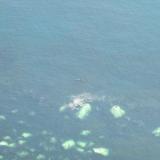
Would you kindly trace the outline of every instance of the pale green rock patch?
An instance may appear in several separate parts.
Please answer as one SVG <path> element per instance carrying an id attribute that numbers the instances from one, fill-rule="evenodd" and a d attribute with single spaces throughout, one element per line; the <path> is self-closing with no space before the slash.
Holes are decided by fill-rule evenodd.
<path id="1" fill-rule="evenodd" d="M 8 147 L 9 143 L 6 141 L 0 141 L 0 146 L 3 146 Z"/>
<path id="2" fill-rule="evenodd" d="M 62 147 L 66 150 L 70 149 L 74 147 L 75 147 L 76 144 L 74 140 L 70 139 L 71 140 L 68 140 L 62 143 Z"/>
<path id="3" fill-rule="evenodd" d="M 82 153 L 82 152 L 86 151 L 82 148 L 77 147 L 76 149 L 77 151 Z"/>
<path id="4" fill-rule="evenodd" d="M 22 137 L 27 138 L 32 137 L 32 134 L 28 132 L 23 132 L 22 135 Z"/>
<path id="5" fill-rule="evenodd" d="M 6 120 L 6 117 L 4 115 L 0 115 L 0 122 L 2 120 Z"/>
<path id="6" fill-rule="evenodd" d="M 26 141 L 24 140 L 19 140 L 18 143 L 20 145 L 22 145 L 26 143 Z"/>
<path id="7" fill-rule="evenodd" d="M 86 118 L 88 116 L 92 109 L 91 105 L 88 103 L 86 103 L 82 105 L 80 109 L 76 114 L 77 118 L 81 119 L 81 120 Z"/>
<path id="8" fill-rule="evenodd" d="M 44 160 L 46 158 L 45 155 L 41 154 L 38 154 L 36 158 L 38 160 Z"/>
<path id="9" fill-rule="evenodd" d="M 9 143 L 6 141 L 0 141 L 0 146 L 12 148 L 16 147 L 16 144 L 14 143 Z"/>
<path id="10" fill-rule="evenodd" d="M 5 140 L 11 141 L 11 137 L 10 136 L 6 136 L 2 138 Z"/>
<path id="11" fill-rule="evenodd" d="M 0 155 L 0 160 L 1 160 L 5 157 L 3 155 Z"/>
<path id="12" fill-rule="evenodd" d="M 108 156 L 109 154 L 109 149 L 102 147 L 97 148 L 99 147 L 95 148 L 93 148 L 94 153 L 104 156 Z"/>
<path id="13" fill-rule="evenodd" d="M 27 151 L 20 151 L 22 152 L 18 152 L 17 155 L 22 158 L 23 158 L 29 155 L 29 152 Z"/>
<path id="14" fill-rule="evenodd" d="M 59 109 L 59 112 L 64 112 L 66 110 L 67 106 L 65 104 L 63 107 L 62 105 Z"/>
<path id="15" fill-rule="evenodd" d="M 160 127 L 158 127 L 152 131 L 152 134 L 157 137 L 160 137 Z"/>
<path id="16" fill-rule="evenodd" d="M 55 137 L 51 137 L 50 139 L 50 143 L 55 144 L 57 141 Z"/>
<path id="17" fill-rule="evenodd" d="M 83 141 L 77 141 L 77 145 L 82 148 L 85 148 L 87 145 L 87 143 Z"/>
<path id="18" fill-rule="evenodd" d="M 91 132 L 90 130 L 89 130 L 84 130 L 79 134 L 83 136 L 87 136 L 92 133 Z"/>
<path id="19" fill-rule="evenodd" d="M 12 143 L 8 144 L 9 149 L 10 148 L 12 148 L 16 147 L 16 144 L 15 143 Z"/>
<path id="20" fill-rule="evenodd" d="M 114 105 L 110 110 L 111 114 L 115 117 L 113 118 L 121 118 L 122 117 L 126 114 L 125 110 L 123 110 L 120 106 L 116 105 Z"/>

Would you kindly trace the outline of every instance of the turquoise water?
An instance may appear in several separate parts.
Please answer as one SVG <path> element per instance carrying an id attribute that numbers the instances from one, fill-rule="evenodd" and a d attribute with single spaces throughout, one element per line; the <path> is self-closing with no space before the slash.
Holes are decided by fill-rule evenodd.
<path id="1" fill-rule="evenodd" d="M 159 159 L 160 138 L 153 135 L 151 131 L 160 126 L 160 120 L 159 116 L 160 110 L 160 72 L 160 47 L 159 43 L 160 39 L 160 12 L 159 8 L 160 4 L 158 0 L 151 1 L 145 0 L 124 1 L 124 0 L 114 1 L 95 0 L 77 1 L 73 0 L 67 1 L 60 0 L 34 1 L 20 0 L 8 1 L 0 0 L 0 116 L 0 142 L 5 141 L 10 144 L 15 144 L 11 147 L 0 145 L 0 157 L 5 160 L 14 159 L 12 160 L 27 159 L 67 160 L 78 159 L 95 160 L 104 159 L 117 160 L 121 159 L 126 160 L 155 160 Z M 75 115 L 75 111 L 70 109 L 62 113 L 58 109 L 63 105 L 69 103 L 71 96 L 83 93 L 89 93 L 98 97 L 105 97 L 105 100 L 95 101 L 92 102 L 92 111 L 86 119 L 82 120 L 78 119 Z M 79 152 L 74 148 L 67 150 L 62 147 L 62 143 L 69 139 L 85 141 L 88 145 L 84 152 Z M 122 118 L 116 119 L 110 114 L 110 108 L 114 105 L 119 105 L 126 111 L 126 115 Z M 93 152 L 94 147 L 102 147 L 109 148 L 109 153 L 108 157 L 104 157 Z M 85 137 L 80 135 L 81 130 L 90 130 L 91 134 Z M 31 137 L 25 138 L 21 135 L 25 132 L 30 133 Z M 5 140 L 4 136 L 9 136 L 11 140 Z M 26 143 L 20 144 L 19 140 L 25 140 Z M 57 140 L 53 143 L 50 141 L 53 137 Z M 94 142 L 92 147 L 88 147 L 90 142 Z M 38 158 L 39 153 L 44 155 L 42 156 Z M 28 153 L 22 156 L 20 153 Z"/>

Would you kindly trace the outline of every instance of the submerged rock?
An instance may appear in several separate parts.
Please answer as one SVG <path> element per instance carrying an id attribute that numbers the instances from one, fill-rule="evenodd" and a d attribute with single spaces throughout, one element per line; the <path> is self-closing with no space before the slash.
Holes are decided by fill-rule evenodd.
<path id="1" fill-rule="evenodd" d="M 0 120 L 6 120 L 6 117 L 4 115 L 0 115 Z"/>
<path id="2" fill-rule="evenodd" d="M 19 140 L 18 143 L 20 145 L 22 145 L 26 143 L 26 141 L 24 140 Z"/>
<path id="3" fill-rule="evenodd" d="M 9 143 L 5 141 L 0 141 L 0 146 L 3 146 L 8 147 L 9 145 Z"/>
<path id="4" fill-rule="evenodd" d="M 72 110 L 78 109 L 85 105 L 86 104 L 96 101 L 104 101 L 106 97 L 104 96 L 100 96 L 94 95 L 90 93 L 85 92 L 77 95 L 75 95 L 70 97 L 70 99 L 69 103 L 66 104 L 60 107 L 59 111 L 62 112 L 66 110 L 68 108 L 70 108 Z"/>
<path id="5" fill-rule="evenodd" d="M 84 148 L 87 146 L 87 143 L 83 141 L 78 141 L 77 144 L 79 147 Z"/>
<path id="6" fill-rule="evenodd" d="M 7 145 L 9 146 L 8 147 L 12 148 L 16 147 L 16 144 L 15 143 L 11 143 Z"/>
<path id="7" fill-rule="evenodd" d="M 6 136 L 2 138 L 5 140 L 7 140 L 11 141 L 11 137 L 10 136 Z"/>
<path id="8" fill-rule="evenodd" d="M 16 146 L 16 144 L 14 143 L 9 143 L 6 141 L 0 141 L 0 146 L 11 148 L 17 147 Z"/>
<path id="9" fill-rule="evenodd" d="M 0 160 L 1 160 L 5 157 L 3 155 L 0 155 Z"/>
<path id="10" fill-rule="evenodd" d="M 59 108 L 59 112 L 63 112 L 68 108 L 66 107 L 68 106 L 64 105 Z"/>
<path id="11" fill-rule="evenodd" d="M 41 154 L 38 154 L 36 158 L 38 160 L 44 160 L 46 158 L 45 155 Z"/>
<path id="12" fill-rule="evenodd" d="M 104 156 L 108 156 L 109 154 L 109 149 L 102 147 L 98 147 L 100 148 L 93 148 L 94 153 Z"/>
<path id="13" fill-rule="evenodd" d="M 92 132 L 90 130 L 84 130 L 79 134 L 83 136 L 87 136 Z"/>
<path id="14" fill-rule="evenodd" d="M 80 109 L 76 114 L 77 118 L 82 119 L 86 118 L 89 114 L 91 112 L 91 108 L 92 109 L 90 104 L 88 103 L 84 104 L 83 107 L 82 105 Z"/>
<path id="15" fill-rule="evenodd" d="M 125 110 L 123 110 L 120 106 L 116 105 L 114 105 L 110 110 L 111 114 L 116 118 L 120 118 L 124 116 L 125 114 Z"/>
<path id="16" fill-rule="evenodd" d="M 75 147 L 76 144 L 74 140 L 70 139 L 71 140 L 68 140 L 62 143 L 62 147 L 66 150 L 70 149 L 74 147 Z"/>
<path id="17" fill-rule="evenodd" d="M 160 137 L 160 127 L 158 127 L 152 131 L 152 135 L 153 134 L 155 135 L 153 136 Z"/>
<path id="18" fill-rule="evenodd" d="M 23 158 L 29 155 L 29 152 L 27 151 L 20 151 L 22 152 L 18 152 L 17 155 L 22 158 Z"/>
<path id="19" fill-rule="evenodd" d="M 50 137 L 50 143 L 55 144 L 57 141 L 55 137 Z"/>
<path id="20" fill-rule="evenodd" d="M 28 132 L 24 132 L 23 134 L 22 132 L 22 137 L 27 138 L 28 138 L 32 136 L 32 134 Z"/>
<path id="21" fill-rule="evenodd" d="M 82 148 L 78 147 L 76 149 L 77 151 L 82 153 L 82 152 L 86 151 Z"/>

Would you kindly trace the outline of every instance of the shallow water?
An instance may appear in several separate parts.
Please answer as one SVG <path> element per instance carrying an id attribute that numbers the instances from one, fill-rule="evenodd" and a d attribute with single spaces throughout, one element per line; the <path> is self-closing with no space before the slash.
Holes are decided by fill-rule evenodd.
<path id="1" fill-rule="evenodd" d="M 10 143 L 14 143 L 15 147 L 0 146 L 0 154 L 4 160 L 35 159 L 39 154 L 43 154 L 47 160 L 60 160 L 105 159 L 105 157 L 97 155 L 93 152 L 92 147 L 88 147 L 82 154 L 73 149 L 65 151 L 61 144 L 66 140 L 71 139 L 76 141 L 81 140 L 87 142 L 94 142 L 94 147 L 107 147 L 109 150 L 109 160 L 117 160 L 121 159 L 126 160 L 150 160 L 157 159 L 160 155 L 159 151 L 160 145 L 160 138 L 153 135 L 152 131 L 160 125 L 159 121 L 160 105 L 160 76 L 159 72 L 160 66 L 160 48 L 159 44 L 160 36 L 160 23 L 159 19 L 160 13 L 159 7 L 160 3 L 158 0 L 151 1 L 147 0 L 124 1 L 84 0 L 77 1 L 73 0 L 68 1 L 58 0 L 37 1 L 15 0 L 0 0 L 0 13 L 0 115 L 3 115 L 0 120 L 0 141 L 3 141 L 5 136 L 11 136 Z M 59 112 L 59 108 L 70 101 L 71 96 L 77 95 L 83 93 L 90 93 L 99 97 L 105 97 L 105 101 L 92 101 L 92 111 L 85 120 L 80 120 L 75 117 L 75 111 L 68 110 L 63 113 Z M 120 105 L 126 111 L 126 115 L 119 119 L 115 119 L 110 112 L 110 108 L 114 105 Z M 86 137 L 81 136 L 80 132 L 87 129 L 92 133 Z M 26 139 L 22 135 L 24 131 L 33 135 Z M 22 157 L 18 153 L 23 151 L 28 152 L 28 155 Z M 27 141 L 22 145 L 18 144 L 18 141 L 24 139 Z M 57 143 L 51 143 L 49 139 L 55 137 Z"/>

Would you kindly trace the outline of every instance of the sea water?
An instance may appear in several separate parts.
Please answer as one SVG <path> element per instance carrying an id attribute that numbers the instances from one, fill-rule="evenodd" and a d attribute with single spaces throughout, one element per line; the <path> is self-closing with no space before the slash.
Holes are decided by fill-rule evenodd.
<path id="1" fill-rule="evenodd" d="M 7 160 L 35 159 L 40 160 L 46 159 L 47 160 L 97 160 L 101 159 L 120 160 L 155 160 L 159 159 L 160 137 L 153 134 L 155 129 L 160 126 L 160 119 L 159 115 L 160 111 L 160 53 L 160 23 L 159 19 L 160 15 L 160 2 L 156 0 L 127 1 L 123 0 L 116 1 L 104 0 L 71 0 L 67 1 L 63 0 L 20 0 L 1 0 L 0 3 L 0 159 Z M 67 104 L 72 103 L 74 97 L 82 94 L 94 96 L 91 101 L 86 101 L 92 108 L 85 118 L 79 119 L 76 115 L 80 111 L 82 106 L 78 105 L 76 109 L 69 108 Z M 116 119 L 110 111 L 113 106 L 119 106 L 125 114 Z M 61 112 L 60 108 L 64 106 L 65 110 Z M 105 152 L 106 154 L 97 153 L 97 151 Z"/>

